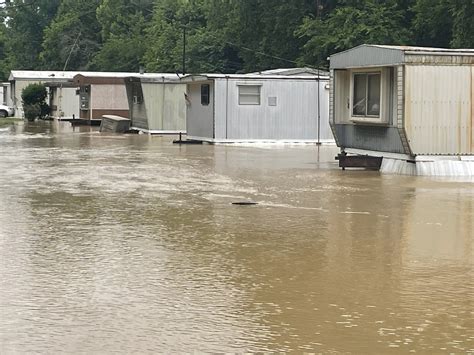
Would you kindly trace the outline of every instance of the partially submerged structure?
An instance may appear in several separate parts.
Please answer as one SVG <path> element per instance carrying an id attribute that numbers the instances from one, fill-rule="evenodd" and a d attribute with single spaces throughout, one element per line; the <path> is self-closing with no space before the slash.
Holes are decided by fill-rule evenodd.
<path id="1" fill-rule="evenodd" d="M 76 88 L 72 84 L 72 79 L 79 72 L 59 71 L 17 71 L 15 70 L 10 72 L 9 80 L 11 87 L 11 104 L 14 108 L 16 117 L 23 117 L 24 115 L 21 95 L 24 88 L 33 83 L 43 84 L 49 88 L 49 104 L 51 108 L 51 116 L 56 117 L 70 117 L 79 115 L 79 105 L 76 92 Z"/>
<path id="2" fill-rule="evenodd" d="M 381 157 L 381 171 L 417 175 L 474 175 L 474 49 L 450 49 L 373 45 L 364 45 L 332 55 L 330 59 L 331 86 L 330 95 L 330 122 L 337 144 L 341 148 L 344 160 L 346 154 L 353 155 L 360 159 L 366 157 Z"/>
<path id="3" fill-rule="evenodd" d="M 186 103 L 185 99 L 186 89 L 186 85 L 181 82 L 176 74 L 163 74 L 157 73 L 144 76 L 131 76 L 125 79 L 129 109 L 130 109 L 129 115 L 132 129 L 138 130 L 152 134 L 167 134 L 186 133 Z"/>
<path id="4" fill-rule="evenodd" d="M 213 74 L 191 75 L 185 77 L 181 80 L 187 84 L 187 134 L 189 139 L 205 141 L 213 143 L 252 142 L 300 142 L 317 143 L 334 142 L 328 119 L 329 84 L 329 76 L 306 68 L 276 69 L 275 70 L 249 74 Z"/>
<path id="5" fill-rule="evenodd" d="M 125 77 L 135 75 L 131 73 L 100 72 L 81 72 L 74 76 L 73 83 L 78 89 L 78 101 L 80 112 L 79 118 L 87 120 L 101 120 L 103 115 L 116 115 L 128 118 L 129 114 L 129 109 L 124 80 Z"/>

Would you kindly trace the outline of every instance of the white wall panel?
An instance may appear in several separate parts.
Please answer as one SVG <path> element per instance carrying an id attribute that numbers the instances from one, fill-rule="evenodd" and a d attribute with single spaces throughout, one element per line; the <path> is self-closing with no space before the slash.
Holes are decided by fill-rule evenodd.
<path id="1" fill-rule="evenodd" d="M 472 153 L 472 101 L 471 86 L 472 79 L 471 66 L 450 66 L 406 65 L 405 102 L 405 126 L 410 145 L 414 154 L 465 154 Z"/>

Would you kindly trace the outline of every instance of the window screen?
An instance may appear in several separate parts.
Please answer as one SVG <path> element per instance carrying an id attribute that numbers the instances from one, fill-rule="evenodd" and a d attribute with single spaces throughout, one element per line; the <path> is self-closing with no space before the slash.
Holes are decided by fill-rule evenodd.
<path id="1" fill-rule="evenodd" d="M 239 105 L 260 105 L 260 86 L 258 85 L 239 85 Z"/>

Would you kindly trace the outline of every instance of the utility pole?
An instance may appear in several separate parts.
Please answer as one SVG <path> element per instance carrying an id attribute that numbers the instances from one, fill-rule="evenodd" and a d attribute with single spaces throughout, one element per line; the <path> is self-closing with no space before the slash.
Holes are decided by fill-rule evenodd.
<path id="1" fill-rule="evenodd" d="M 186 73 L 186 26 L 183 26 L 183 50 L 182 67 L 183 75 L 187 74 Z"/>

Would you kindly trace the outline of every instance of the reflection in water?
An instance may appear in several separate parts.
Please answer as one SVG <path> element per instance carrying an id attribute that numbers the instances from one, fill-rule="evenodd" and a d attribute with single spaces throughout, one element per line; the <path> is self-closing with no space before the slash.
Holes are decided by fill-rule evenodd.
<path id="1" fill-rule="evenodd" d="M 95 128 L 70 128 L 68 124 L 42 122 L 0 129 L 0 353 L 50 352 L 141 353 L 203 351 L 207 352 L 284 351 L 382 353 L 442 353 L 474 351 L 473 217 L 474 191 L 472 183 L 399 176 L 384 176 L 371 172 L 338 170 L 334 159 L 336 147 L 214 145 L 176 146 L 166 137 L 100 135 Z M 260 202 L 257 206 L 235 206 L 230 203 L 245 199 Z"/>

